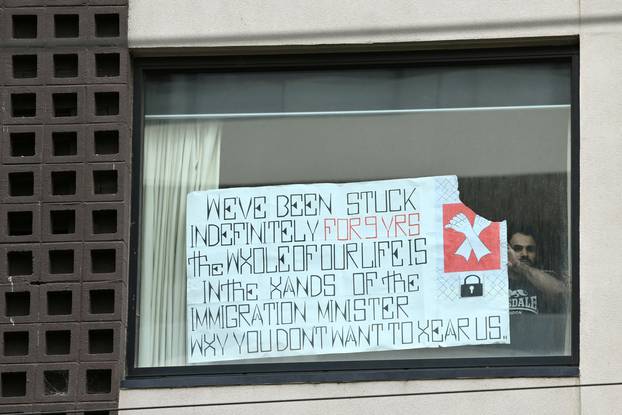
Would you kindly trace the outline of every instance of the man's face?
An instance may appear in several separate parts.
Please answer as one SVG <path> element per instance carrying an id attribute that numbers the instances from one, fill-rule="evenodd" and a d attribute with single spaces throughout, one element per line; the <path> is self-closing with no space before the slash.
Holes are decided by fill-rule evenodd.
<path id="1" fill-rule="evenodd" d="M 527 235 L 520 233 L 516 233 L 511 236 L 510 242 L 510 246 L 514 251 L 520 261 L 527 264 L 532 266 L 535 265 L 536 257 L 536 243 L 534 239 L 531 235 Z"/>

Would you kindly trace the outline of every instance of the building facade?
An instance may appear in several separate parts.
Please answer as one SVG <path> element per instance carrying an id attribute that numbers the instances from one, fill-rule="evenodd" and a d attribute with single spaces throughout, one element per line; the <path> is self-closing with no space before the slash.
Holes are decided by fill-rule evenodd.
<path id="1" fill-rule="evenodd" d="M 544 2 L 330 2 L 226 2 L 138 0 L 14 1 L 0 0 L 2 105 L 1 255 L 2 410 L 24 412 L 32 411 L 100 413 L 115 408 L 165 407 L 153 413 L 325 412 L 356 413 L 436 411 L 442 413 L 614 413 L 621 404 L 616 385 L 619 379 L 617 295 L 620 186 L 616 177 L 622 152 L 618 136 L 622 130 L 619 50 L 622 45 L 622 8 L 612 1 L 553 0 Z M 150 147 L 173 121 L 178 137 L 186 115 L 206 115 L 198 135 L 213 146 L 190 151 L 205 183 L 227 186 L 348 181 L 447 174 L 476 178 L 460 182 L 464 202 L 496 218 L 498 205 L 541 205 L 540 209 L 518 208 L 523 221 L 533 221 L 563 242 L 554 250 L 570 280 L 564 333 L 540 332 L 540 339 L 560 338 L 564 346 L 511 353 L 474 350 L 456 353 L 434 350 L 415 359 L 393 354 L 309 360 L 273 360 L 267 367 L 256 361 L 245 365 L 188 365 L 184 357 L 185 319 L 151 317 L 186 305 L 146 300 L 150 298 L 184 299 L 186 286 L 163 279 L 160 288 L 148 285 L 160 271 L 145 264 L 146 251 L 157 260 L 173 249 L 148 233 L 163 222 L 144 180 L 164 174 L 171 160 L 187 160 L 173 147 Z M 324 148 L 343 144 L 377 151 L 373 154 L 357 149 L 346 153 L 372 167 L 360 169 L 354 161 L 332 158 Z M 427 153 L 420 155 L 405 152 L 404 130 L 428 137 Z M 482 160 L 468 145 L 455 150 L 464 157 L 438 158 L 453 145 L 470 140 L 490 149 Z M 270 154 L 290 154 L 305 153 L 288 164 L 272 159 Z M 302 118 L 289 121 L 278 118 L 289 111 Z M 484 188 L 494 200 L 477 203 Z M 354 122 L 352 112 L 375 112 Z M 280 102 L 272 109 L 270 99 L 278 89 Z M 383 139 L 355 142 L 367 133 Z M 445 110 L 470 108 L 474 116 Z M 526 173 L 539 175 L 536 181 L 524 178 Z M 248 115 L 271 114 L 267 120 Z M 511 193 L 523 192 L 519 203 Z"/>

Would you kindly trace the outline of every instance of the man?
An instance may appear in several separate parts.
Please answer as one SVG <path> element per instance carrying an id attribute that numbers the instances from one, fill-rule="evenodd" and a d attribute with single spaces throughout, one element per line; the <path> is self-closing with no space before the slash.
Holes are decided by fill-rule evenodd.
<path id="1" fill-rule="evenodd" d="M 508 252 L 509 298 L 511 341 L 511 348 L 519 353 L 525 353 L 566 354 L 567 312 L 566 306 L 569 290 L 567 279 L 559 278 L 552 272 L 541 269 L 538 256 L 539 252 L 537 240 L 532 231 L 522 229 L 512 233 L 509 241 Z"/>
<path id="2" fill-rule="evenodd" d="M 536 314 L 543 312 L 557 312 L 561 311 L 568 289 L 567 282 L 559 279 L 550 272 L 538 268 L 538 248 L 532 231 L 520 230 L 512 234 L 509 242 L 508 253 L 508 267 L 510 294 L 510 314 L 517 314 L 529 313 Z"/>

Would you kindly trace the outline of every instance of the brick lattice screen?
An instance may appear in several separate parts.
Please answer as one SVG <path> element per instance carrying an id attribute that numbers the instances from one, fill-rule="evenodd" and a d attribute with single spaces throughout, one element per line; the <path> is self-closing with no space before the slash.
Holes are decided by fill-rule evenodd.
<path id="1" fill-rule="evenodd" d="M 0 0 L 0 124 L 0 413 L 38 411 L 63 412 L 75 409 L 85 414 L 107 414 L 106 409 L 117 407 L 120 376 L 123 370 L 125 345 L 130 169 L 127 22 L 127 0 Z"/>

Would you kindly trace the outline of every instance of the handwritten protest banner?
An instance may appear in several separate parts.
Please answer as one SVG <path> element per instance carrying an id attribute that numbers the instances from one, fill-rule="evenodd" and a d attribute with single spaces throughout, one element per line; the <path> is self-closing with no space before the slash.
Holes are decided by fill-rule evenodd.
<path id="1" fill-rule="evenodd" d="M 189 193 L 187 201 L 187 356 L 189 363 L 316 354 L 327 354 L 501 343 L 509 343 L 506 222 L 492 222 L 476 214 L 460 202 L 456 176 L 435 177 L 340 184 L 293 185 L 215 190 Z"/>

